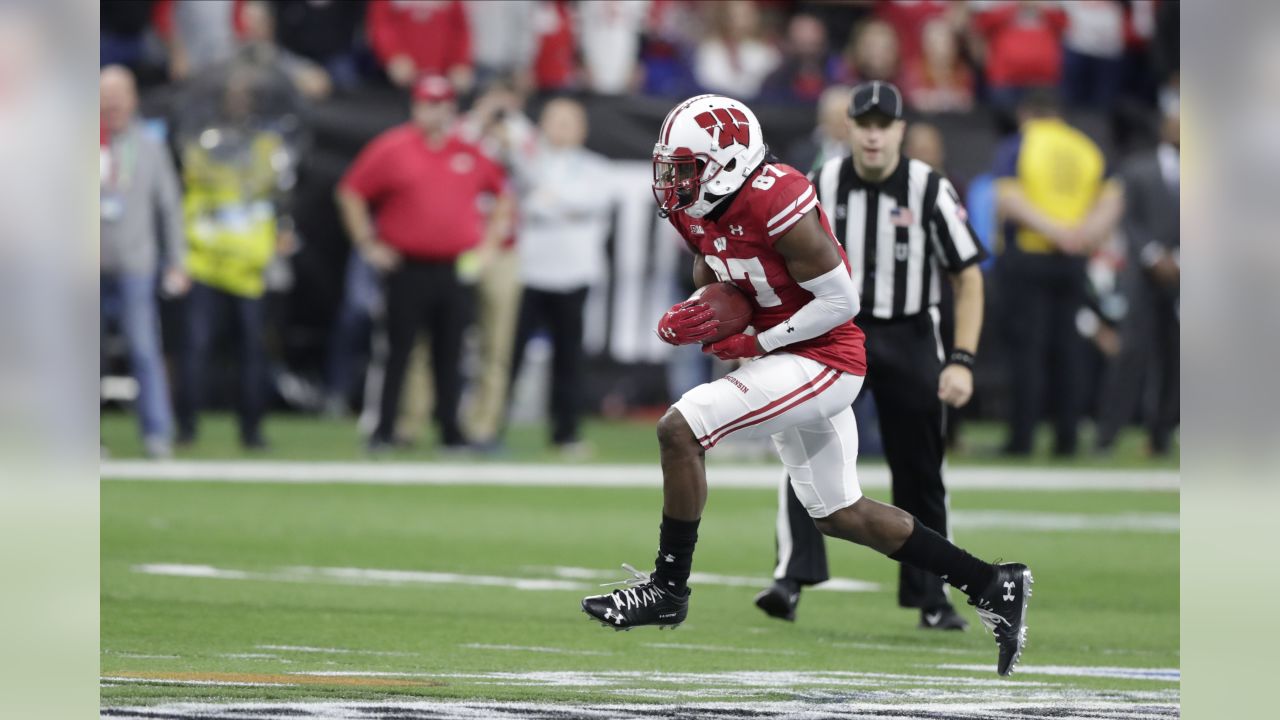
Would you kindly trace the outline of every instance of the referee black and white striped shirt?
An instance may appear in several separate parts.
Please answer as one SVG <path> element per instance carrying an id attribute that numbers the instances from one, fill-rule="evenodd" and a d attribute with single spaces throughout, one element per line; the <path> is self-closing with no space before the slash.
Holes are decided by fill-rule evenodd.
<path id="1" fill-rule="evenodd" d="M 941 298 L 940 274 L 955 274 L 987 257 L 970 224 L 954 186 L 926 163 L 903 156 L 891 175 L 878 184 L 864 181 L 855 173 L 852 156 L 828 160 L 811 176 L 837 238 L 846 249 L 855 282 L 861 293 L 861 316 L 890 321 L 913 316 L 937 306 Z"/>

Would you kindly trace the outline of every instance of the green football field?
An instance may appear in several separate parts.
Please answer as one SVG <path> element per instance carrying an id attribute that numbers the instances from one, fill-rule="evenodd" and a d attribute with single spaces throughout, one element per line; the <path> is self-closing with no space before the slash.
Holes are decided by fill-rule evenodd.
<path id="1" fill-rule="evenodd" d="M 661 506 L 660 488 L 470 485 L 464 473 L 452 485 L 104 480 L 102 487 L 101 671 L 104 718 L 899 717 L 948 718 L 1047 717 L 1131 718 L 1176 717 L 1179 711 L 1179 501 L 1176 489 L 956 489 L 952 494 L 956 539 L 981 556 L 1028 562 L 1037 579 L 1029 613 L 1030 641 L 1018 674 L 1007 680 L 994 675 L 995 643 L 976 623 L 964 634 L 918 631 L 915 614 L 895 607 L 896 566 L 865 548 L 830 543 L 833 588 L 806 591 L 794 625 L 767 618 L 750 603 L 772 569 L 775 491 L 714 486 L 702 527 L 689 621 L 678 630 L 615 633 L 587 620 L 578 602 L 604 582 L 623 579 L 622 562 L 651 567 Z M 1062 478 L 1088 481 L 1096 471 L 1071 467 Z"/>

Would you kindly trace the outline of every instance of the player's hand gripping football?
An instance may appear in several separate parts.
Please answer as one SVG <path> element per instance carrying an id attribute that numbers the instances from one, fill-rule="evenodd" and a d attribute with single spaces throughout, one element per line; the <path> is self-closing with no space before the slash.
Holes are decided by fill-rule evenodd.
<path id="1" fill-rule="evenodd" d="M 712 344 L 704 346 L 703 352 L 715 355 L 718 358 L 725 361 L 758 357 L 764 354 L 759 345 L 756 336 L 739 333 Z"/>
<path id="2" fill-rule="evenodd" d="M 672 345 L 684 345 L 699 342 L 715 335 L 719 327 L 719 321 L 715 319 L 715 314 L 710 305 L 694 300 L 687 300 L 672 307 L 666 312 L 658 323 L 657 334 L 664 341 Z"/>

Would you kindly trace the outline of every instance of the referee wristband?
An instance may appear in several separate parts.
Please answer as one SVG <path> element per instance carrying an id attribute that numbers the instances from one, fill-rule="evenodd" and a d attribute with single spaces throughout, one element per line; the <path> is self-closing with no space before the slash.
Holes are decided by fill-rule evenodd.
<path id="1" fill-rule="evenodd" d="M 959 349 L 955 349 L 950 354 L 945 365 L 958 365 L 966 368 L 972 370 L 976 361 L 976 357 L 973 353 Z"/>

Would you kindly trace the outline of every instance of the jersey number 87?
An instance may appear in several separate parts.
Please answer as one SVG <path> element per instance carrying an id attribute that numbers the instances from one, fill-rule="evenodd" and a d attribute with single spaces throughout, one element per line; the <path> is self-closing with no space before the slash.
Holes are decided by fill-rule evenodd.
<path id="1" fill-rule="evenodd" d="M 781 301 L 773 288 L 769 285 L 764 267 L 758 258 L 741 259 L 737 258 L 722 259 L 713 255 L 704 255 L 704 260 L 721 282 L 732 282 L 736 280 L 744 280 L 750 283 L 754 291 L 758 305 L 762 307 L 775 307 L 781 305 Z"/>

